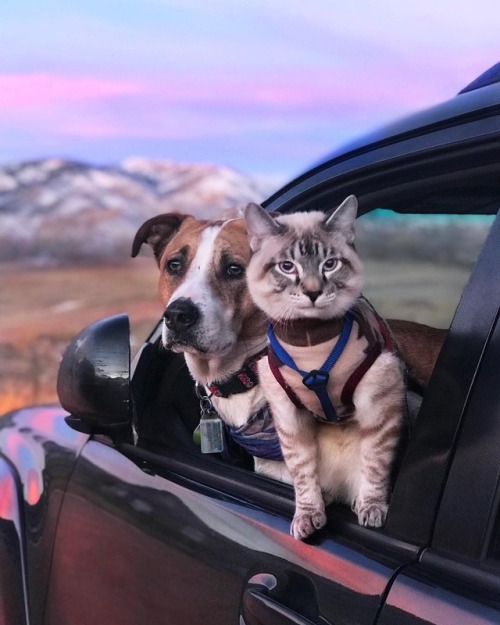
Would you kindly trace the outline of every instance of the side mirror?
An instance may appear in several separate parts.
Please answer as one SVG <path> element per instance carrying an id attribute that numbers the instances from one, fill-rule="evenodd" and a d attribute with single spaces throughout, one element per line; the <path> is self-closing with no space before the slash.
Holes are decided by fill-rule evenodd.
<path id="1" fill-rule="evenodd" d="M 57 384 L 57 391 L 61 405 L 71 414 L 66 421 L 73 428 L 90 433 L 110 433 L 117 430 L 130 429 L 132 425 L 130 391 L 130 326 L 128 316 L 123 314 L 98 321 L 88 326 L 73 339 L 65 350 L 59 369 Z"/>

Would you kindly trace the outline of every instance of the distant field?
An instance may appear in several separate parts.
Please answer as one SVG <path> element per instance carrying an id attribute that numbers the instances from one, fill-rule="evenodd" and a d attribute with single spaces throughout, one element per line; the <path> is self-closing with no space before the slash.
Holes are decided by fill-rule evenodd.
<path id="1" fill-rule="evenodd" d="M 157 298 L 157 270 L 153 259 L 137 258 L 118 265 L 41 268 L 10 264 L 0 264 L 0 414 L 12 408 L 23 405 L 56 400 L 55 386 L 58 366 L 62 352 L 71 338 L 89 323 L 108 316 L 125 312 L 130 316 L 133 350 L 143 340 L 161 314 L 161 306 Z"/>
<path id="2" fill-rule="evenodd" d="M 11 264 L 0 264 L 0 415 L 10 409 L 29 404 L 56 400 L 55 384 L 60 357 L 69 340 L 87 324 L 107 316 L 125 312 L 130 316 L 132 331 L 132 351 L 140 344 L 161 314 L 161 307 L 157 297 L 157 270 L 152 258 L 140 258 L 113 265 L 40 268 Z M 366 284 L 364 292 L 384 316 L 415 320 L 439 327 L 448 327 L 469 271 L 462 267 L 444 266 L 428 263 L 403 261 L 393 265 L 382 261 L 369 261 L 365 263 Z"/>

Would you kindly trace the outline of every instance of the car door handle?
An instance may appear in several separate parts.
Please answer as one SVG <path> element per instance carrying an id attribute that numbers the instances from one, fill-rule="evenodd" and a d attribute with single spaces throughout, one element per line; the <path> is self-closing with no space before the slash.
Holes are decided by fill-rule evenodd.
<path id="1" fill-rule="evenodd" d="M 289 605 L 285 605 L 282 592 L 278 589 L 278 580 L 274 575 L 266 574 L 260 574 L 251 578 L 244 592 L 242 602 L 242 617 L 239 625 L 327 625 L 327 621 L 318 614 L 317 602 L 314 597 L 313 606 L 309 600 L 303 604 L 303 608 L 298 611 Z M 312 620 L 303 613 L 312 612 Z M 307 580 L 306 585 L 310 585 L 311 581 Z M 284 596 L 286 599 L 286 587 Z M 280 599 L 275 595 L 280 595 Z"/>

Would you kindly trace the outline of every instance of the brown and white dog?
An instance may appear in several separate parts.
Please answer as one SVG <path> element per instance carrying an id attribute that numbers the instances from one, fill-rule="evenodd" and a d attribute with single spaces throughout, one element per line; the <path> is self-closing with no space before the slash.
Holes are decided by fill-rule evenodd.
<path id="1" fill-rule="evenodd" d="M 144 242 L 152 247 L 160 271 L 159 294 L 164 307 L 162 340 L 165 347 L 175 352 L 183 352 L 190 372 L 194 380 L 208 388 L 219 382 L 223 383 L 234 378 L 255 355 L 260 356 L 267 344 L 265 317 L 252 301 L 246 285 L 245 270 L 250 260 L 251 252 L 243 218 L 220 221 L 199 220 L 190 215 L 170 213 L 149 219 L 139 229 L 133 241 L 132 257 L 137 255 Z M 424 387 L 427 383 L 447 332 L 411 322 L 389 321 L 396 342 L 414 380 Z M 257 385 L 226 397 L 213 395 L 211 399 L 218 413 L 231 429 L 240 430 L 255 415 L 261 416 L 266 404 Z M 258 457 L 254 453 L 255 471 L 286 482 L 291 481 L 283 461 Z"/>
<path id="2" fill-rule="evenodd" d="M 254 355 L 261 354 L 266 347 L 266 319 L 253 303 L 247 289 L 245 271 L 250 259 L 251 252 L 243 219 L 220 221 L 199 220 L 189 215 L 171 213 L 158 216 L 147 221 L 138 230 L 133 243 L 132 256 L 137 256 L 143 242 L 152 247 L 160 271 L 159 286 L 160 299 L 164 307 L 162 341 L 165 347 L 175 352 L 184 352 L 186 362 L 193 379 L 207 388 L 213 386 L 214 382 L 226 382 L 234 377 Z M 246 424 L 251 416 L 261 413 L 267 405 L 258 386 L 254 385 L 226 397 L 211 396 L 211 400 L 220 416 L 230 428 L 238 430 Z M 284 462 L 255 456 L 255 470 L 276 479 L 290 481 Z"/>

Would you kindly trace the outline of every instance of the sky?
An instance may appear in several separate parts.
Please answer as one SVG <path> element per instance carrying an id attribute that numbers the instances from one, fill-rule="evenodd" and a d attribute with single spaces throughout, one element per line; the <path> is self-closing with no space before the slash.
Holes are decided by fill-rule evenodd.
<path id="1" fill-rule="evenodd" d="M 17 0 L 0 4 L 0 164 L 49 157 L 63 157 L 96 164 L 115 164 L 130 156 L 227 165 L 245 173 L 285 180 L 294 176 L 344 144 L 393 120 L 448 99 L 500 59 L 500 13 L 497 0 L 440 0 L 412 2 L 385 0 L 122 0 Z"/>

